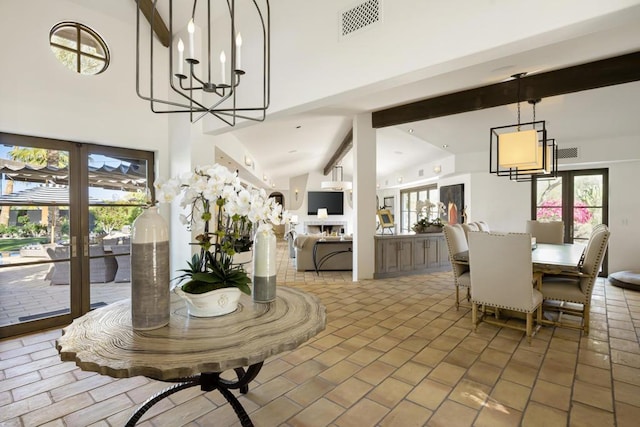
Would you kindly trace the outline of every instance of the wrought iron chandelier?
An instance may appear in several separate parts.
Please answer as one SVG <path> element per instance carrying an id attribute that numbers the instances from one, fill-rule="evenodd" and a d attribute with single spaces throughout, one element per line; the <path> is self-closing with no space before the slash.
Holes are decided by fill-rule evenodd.
<path id="1" fill-rule="evenodd" d="M 138 4 L 136 31 L 136 89 L 139 97 L 150 102 L 151 110 L 155 113 L 189 113 L 192 124 L 210 114 L 221 120 L 229 126 L 235 126 L 240 120 L 264 121 L 270 100 L 270 13 L 269 0 L 219 0 L 193 1 L 189 22 L 178 22 L 176 26 L 183 36 L 174 34 L 174 0 L 135 0 Z M 158 9 L 163 10 L 168 9 L 169 23 L 169 63 L 161 67 L 154 55 L 154 34 L 160 26 L 165 28 Z M 142 29 L 141 16 L 142 2 L 153 9 L 147 16 L 150 24 L 148 33 Z M 241 56 L 243 40 L 240 30 L 250 35 L 244 37 L 252 56 Z M 163 98 L 165 90 L 168 94 Z"/>
<path id="2" fill-rule="evenodd" d="M 495 127 L 490 128 L 490 173 L 494 173 L 499 176 L 507 176 L 514 181 L 530 181 L 534 176 L 540 178 L 555 178 L 557 174 L 557 146 L 554 139 L 548 138 L 545 121 L 535 121 L 535 105 L 541 100 L 533 100 L 529 101 L 533 106 L 533 122 L 520 123 L 520 80 L 526 73 L 522 73 L 511 76 L 518 80 L 517 91 L 517 103 L 518 119 L 517 124 Z"/>

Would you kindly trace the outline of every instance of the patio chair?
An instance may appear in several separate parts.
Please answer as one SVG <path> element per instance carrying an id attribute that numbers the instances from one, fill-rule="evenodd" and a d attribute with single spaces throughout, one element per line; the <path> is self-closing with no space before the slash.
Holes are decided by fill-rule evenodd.
<path id="1" fill-rule="evenodd" d="M 471 285 L 472 323 L 473 330 L 477 330 L 477 325 L 482 321 L 495 325 L 524 331 L 528 342 L 531 343 L 531 338 L 540 326 L 542 318 L 541 308 L 543 299 L 541 291 L 534 289 L 535 282 L 532 268 L 531 235 L 522 233 L 500 234 L 482 232 L 470 232 L 468 236 L 469 240 L 469 254 Z M 499 314 L 501 309 L 524 313 L 526 317 L 526 324 L 524 329 L 519 322 L 505 321 L 500 321 Z M 535 331 L 533 327 L 533 312 L 537 312 L 537 325 Z M 493 317 L 486 310 L 487 306 L 494 308 Z M 480 305 L 482 313 L 477 317 Z"/>
<path id="2" fill-rule="evenodd" d="M 114 280 L 116 282 L 131 282 L 131 264 L 130 245 L 122 245 L 115 245 L 111 246 L 112 253 L 118 256 L 114 256 L 115 260 L 117 264 L 117 269 L 116 274 Z"/>
<path id="3" fill-rule="evenodd" d="M 70 285 L 70 265 L 69 260 L 65 262 L 52 263 L 53 269 L 46 274 L 50 281 L 50 285 Z M 59 246 L 55 247 L 47 247 L 46 252 L 51 260 L 64 259 L 69 259 L 69 247 L 65 246 Z"/>
<path id="4" fill-rule="evenodd" d="M 469 291 L 471 282 L 470 283 L 469 267 L 468 265 L 456 264 L 453 259 L 455 254 L 468 250 L 468 246 L 464 230 L 460 224 L 450 225 L 446 224 L 443 230 L 447 244 L 449 257 L 451 263 L 456 293 L 456 309 L 459 309 L 460 298 L 459 295 L 461 287 L 466 289 L 467 301 L 471 300 Z"/>
<path id="5" fill-rule="evenodd" d="M 544 310 L 558 312 L 558 319 L 550 323 L 556 326 L 582 329 L 585 334 L 589 334 L 589 325 L 590 305 L 594 284 L 600 270 L 608 244 L 610 233 L 607 226 L 595 227 L 590 237 L 584 253 L 584 258 L 581 271 L 576 273 L 560 275 L 544 276 L 542 283 L 542 293 L 544 297 Z M 581 318 L 580 326 L 576 326 L 561 319 L 563 314 L 575 315 Z"/>
<path id="6" fill-rule="evenodd" d="M 105 283 L 113 281 L 115 277 L 117 268 L 117 263 L 114 257 L 99 257 L 99 258 L 90 258 L 90 283 Z M 106 254 L 102 246 L 96 245 L 94 246 L 90 246 L 90 256 L 93 257 Z"/>

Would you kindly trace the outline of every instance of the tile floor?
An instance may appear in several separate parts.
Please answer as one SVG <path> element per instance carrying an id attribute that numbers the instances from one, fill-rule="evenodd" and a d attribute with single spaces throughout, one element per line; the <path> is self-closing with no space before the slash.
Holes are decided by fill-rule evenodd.
<path id="1" fill-rule="evenodd" d="M 482 324 L 476 333 L 471 333 L 469 308 L 455 309 L 451 273 L 439 273 L 384 280 L 352 282 L 350 272 L 299 273 L 281 246 L 279 284 L 303 289 L 317 295 L 327 307 L 327 329 L 299 348 L 269 359 L 246 395 L 238 397 L 256 426 L 578 426 L 637 426 L 640 415 L 640 293 L 614 287 L 600 279 L 593 297 L 591 332 L 588 337 L 569 329 L 543 328 L 529 347 L 521 332 Z M 72 362 L 60 362 L 54 343 L 62 331 L 52 330 L 0 341 L 0 426 L 122 426 L 140 404 L 167 384 L 139 377 L 118 380 L 77 369 Z M 175 394 L 154 406 L 142 419 L 139 426 L 239 426 L 233 411 L 218 393 L 190 389 Z"/>

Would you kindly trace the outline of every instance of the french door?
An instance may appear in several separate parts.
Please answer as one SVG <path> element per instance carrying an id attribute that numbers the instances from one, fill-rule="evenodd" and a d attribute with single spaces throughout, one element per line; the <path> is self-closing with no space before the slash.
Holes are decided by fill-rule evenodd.
<path id="1" fill-rule="evenodd" d="M 567 243 L 587 243 L 593 227 L 598 224 L 608 224 L 608 169 L 590 169 L 586 170 L 565 171 L 559 172 L 557 178 L 550 180 L 532 180 L 532 219 L 543 220 L 560 220 L 564 222 L 565 235 L 563 240 Z M 602 274 L 607 274 L 607 259 L 605 258 L 602 269 Z"/>
<path id="2" fill-rule="evenodd" d="M 4 133 L 0 133 L 0 338 L 65 325 L 92 309 L 130 296 L 130 226 L 152 193 L 154 154 L 149 152 Z"/>

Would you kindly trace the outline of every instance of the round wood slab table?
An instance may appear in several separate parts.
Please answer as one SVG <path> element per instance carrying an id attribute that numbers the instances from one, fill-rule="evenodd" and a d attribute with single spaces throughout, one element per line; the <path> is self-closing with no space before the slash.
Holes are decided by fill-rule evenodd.
<path id="1" fill-rule="evenodd" d="M 326 309 L 315 296 L 297 289 L 278 286 L 276 300 L 270 303 L 254 303 L 249 295 L 242 294 L 237 311 L 220 317 L 200 318 L 189 316 L 184 301 L 172 294 L 170 323 L 165 327 L 147 331 L 133 331 L 131 323 L 131 302 L 127 299 L 94 310 L 75 320 L 63 330 L 63 334 L 57 341 L 57 347 L 62 361 L 73 361 L 83 370 L 96 372 L 116 378 L 139 376 L 177 383 L 150 398 L 131 417 L 125 426 L 134 426 L 149 408 L 162 399 L 178 391 L 198 385 L 205 391 L 218 390 L 232 406 L 244 427 L 253 425 L 246 412 L 229 389 L 239 389 L 241 393 L 248 393 L 248 385 L 258 374 L 264 361 L 271 356 L 297 347 L 324 329 L 326 324 Z M 220 373 L 233 369 L 238 381 L 221 378 Z"/>

